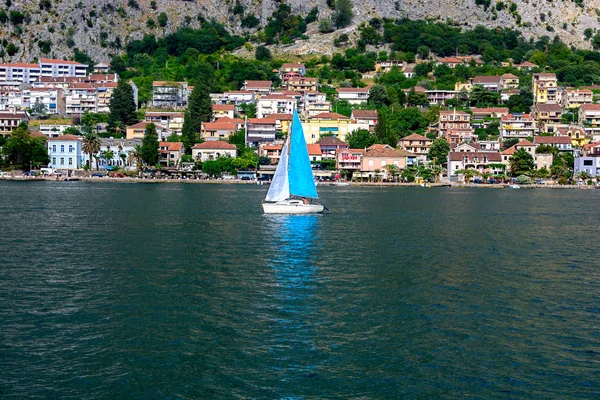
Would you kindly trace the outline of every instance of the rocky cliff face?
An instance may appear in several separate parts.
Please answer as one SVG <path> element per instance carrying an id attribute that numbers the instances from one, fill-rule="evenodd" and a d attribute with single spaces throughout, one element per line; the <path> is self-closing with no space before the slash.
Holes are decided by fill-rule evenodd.
<path id="1" fill-rule="evenodd" d="M 249 31 L 241 27 L 239 12 L 234 14 L 235 0 L 155 0 L 14 0 L 8 8 L 3 0 L 1 7 L 7 14 L 10 20 L 0 25 L 0 33 L 5 40 L 2 44 L 4 61 L 31 60 L 35 57 L 72 57 L 74 47 L 85 51 L 95 60 L 108 60 L 112 54 L 118 54 L 129 40 L 141 38 L 145 33 L 151 33 L 159 37 L 184 25 L 199 27 L 198 14 L 207 19 L 213 18 L 224 24 L 233 32 L 240 34 Z M 352 26 L 344 30 L 351 33 L 359 23 L 374 17 L 407 17 L 413 19 L 427 19 L 437 21 L 450 21 L 466 28 L 478 25 L 512 27 L 519 29 L 528 37 L 554 36 L 559 35 L 565 42 L 581 47 L 590 47 L 584 36 L 584 29 L 589 28 L 596 33 L 600 16 L 600 0 L 512 0 L 353 0 L 355 16 Z M 310 41 L 278 49 L 292 54 L 327 53 L 333 51 L 332 41 L 339 33 L 319 35 L 315 26 L 309 26 Z M 278 5 L 278 0 L 240 0 L 244 15 L 255 14 L 264 24 Z M 305 15 L 315 6 L 320 9 L 319 17 L 330 15 L 331 11 L 324 0 L 286 0 L 295 14 Z M 10 13 L 22 12 L 24 19 L 21 24 L 11 22 Z M 164 28 L 159 25 L 160 13 L 166 13 L 168 19 Z M 154 25 L 148 23 L 149 18 L 154 21 Z M 487 5 L 476 5 L 490 1 Z"/>

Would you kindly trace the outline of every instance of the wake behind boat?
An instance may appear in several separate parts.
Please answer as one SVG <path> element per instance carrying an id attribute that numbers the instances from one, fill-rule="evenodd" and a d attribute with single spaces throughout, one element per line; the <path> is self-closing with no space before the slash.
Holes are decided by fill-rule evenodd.
<path id="1" fill-rule="evenodd" d="M 316 203 L 311 203 L 309 199 L 316 200 L 318 196 L 302 127 L 296 111 L 294 111 L 291 131 L 282 150 L 282 153 L 266 197 L 263 203 L 263 209 L 266 214 L 307 214 L 322 213 L 324 209 L 323 205 Z"/>

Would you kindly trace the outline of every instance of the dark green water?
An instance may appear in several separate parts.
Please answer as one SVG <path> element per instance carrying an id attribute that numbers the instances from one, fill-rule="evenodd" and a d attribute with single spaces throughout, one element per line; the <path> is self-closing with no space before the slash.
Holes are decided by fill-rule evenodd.
<path id="1" fill-rule="evenodd" d="M 334 212 L 320 216 L 264 216 L 259 205 L 268 187 L 225 185 L 90 184 L 75 182 L 0 182 L 0 398 L 144 398 L 388 399 L 415 398 L 597 398 L 600 392 L 600 266 L 598 260 L 600 191 L 389 188 L 318 188 L 325 202 Z"/>

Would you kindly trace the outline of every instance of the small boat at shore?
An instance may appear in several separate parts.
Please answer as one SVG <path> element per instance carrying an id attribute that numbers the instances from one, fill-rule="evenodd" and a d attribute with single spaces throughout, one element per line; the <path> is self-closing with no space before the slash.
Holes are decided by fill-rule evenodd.
<path id="1" fill-rule="evenodd" d="M 517 184 L 511 184 L 507 186 L 509 187 L 507 188 L 512 189 L 520 189 L 520 186 Z"/>
<path id="2" fill-rule="evenodd" d="M 335 181 L 337 182 L 332 182 L 328 184 L 331 186 L 349 186 L 349 183 L 347 182 L 343 182 Z"/>

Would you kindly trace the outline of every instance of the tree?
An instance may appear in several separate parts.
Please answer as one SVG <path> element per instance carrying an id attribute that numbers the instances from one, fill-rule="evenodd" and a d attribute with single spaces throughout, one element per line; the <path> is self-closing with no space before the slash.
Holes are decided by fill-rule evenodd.
<path id="1" fill-rule="evenodd" d="M 535 165 L 533 156 L 524 149 L 520 148 L 509 159 L 509 163 L 511 172 L 513 176 L 524 175 L 529 173 L 535 169 Z"/>
<path id="2" fill-rule="evenodd" d="M 256 60 L 263 61 L 267 61 L 271 60 L 271 53 L 269 49 L 267 47 L 263 46 L 258 46 L 255 51 L 255 56 Z"/>
<path id="3" fill-rule="evenodd" d="M 450 152 L 450 148 L 449 144 L 445 138 L 439 138 L 434 140 L 430 148 L 428 153 L 428 157 L 434 164 L 443 165 L 447 164 L 448 153 Z"/>
<path id="4" fill-rule="evenodd" d="M 369 130 L 363 129 L 357 129 L 351 133 L 346 136 L 346 140 L 348 144 L 349 148 L 356 149 L 362 149 L 367 148 L 376 143 L 377 139 Z"/>
<path id="5" fill-rule="evenodd" d="M 146 128 L 141 147 L 141 152 L 140 157 L 144 164 L 151 166 L 157 165 L 159 161 L 159 155 L 158 148 L 159 146 L 158 137 L 155 124 L 151 123 L 146 126 Z"/>
<path id="6" fill-rule="evenodd" d="M 428 104 L 428 98 L 426 93 L 420 92 L 416 92 L 412 87 L 407 96 L 407 104 L 413 106 L 424 106 Z"/>
<path id="7" fill-rule="evenodd" d="M 473 169 L 460 169 L 462 170 L 458 170 L 453 174 L 458 175 L 464 175 L 465 183 L 469 183 L 473 177 L 478 175 L 480 174 L 477 170 Z"/>
<path id="8" fill-rule="evenodd" d="M 197 137 L 201 129 L 201 123 L 209 121 L 212 116 L 212 108 L 209 89 L 207 85 L 203 83 L 200 83 L 195 86 L 190 96 L 188 106 L 184 116 L 184 122 L 182 130 L 182 141 L 186 150 L 186 153 L 191 154 L 191 149 L 197 141 Z"/>
<path id="9" fill-rule="evenodd" d="M 397 133 L 393 132 L 388 121 L 387 111 L 383 110 L 379 110 L 378 113 L 377 122 L 374 133 L 376 138 L 379 143 L 387 144 L 395 148 L 398 143 L 398 137 Z"/>
<path id="10" fill-rule="evenodd" d="M 138 145 L 136 145 L 133 150 L 129 151 L 128 154 L 128 160 L 129 164 L 135 164 L 138 171 L 141 170 L 143 162 L 141 155 L 142 153 L 142 146 Z"/>
<path id="11" fill-rule="evenodd" d="M 36 116 L 40 118 L 44 118 L 47 114 L 47 109 L 45 105 L 44 105 L 38 98 L 33 106 L 32 106 L 30 110 L 32 115 Z"/>
<path id="12" fill-rule="evenodd" d="M 239 129 L 234 133 L 229 136 L 228 141 L 230 144 L 234 144 L 237 148 L 238 152 L 240 155 L 244 154 L 247 148 L 246 145 L 245 129 Z"/>
<path id="13" fill-rule="evenodd" d="M 88 169 L 92 169 L 92 157 L 100 151 L 101 147 L 101 143 L 99 137 L 91 133 L 84 136 L 82 143 L 82 151 L 88 154 L 89 160 Z"/>
<path id="14" fill-rule="evenodd" d="M 337 28 L 343 28 L 349 25 L 352 21 L 354 15 L 353 12 L 353 5 L 351 0 L 336 0 L 335 4 L 335 8 L 333 16 L 334 21 Z"/>
<path id="15" fill-rule="evenodd" d="M 592 45 L 595 50 L 596 50 L 600 49 L 600 33 L 595 35 L 594 35 L 591 40 Z"/>
<path id="16" fill-rule="evenodd" d="M 19 165 L 24 169 L 28 170 L 32 165 L 46 165 L 49 161 L 48 154 L 45 142 L 45 138 L 38 138 L 32 137 L 25 123 L 21 123 L 18 127 L 13 130 L 10 138 L 8 138 L 2 147 L 2 151 L 8 162 L 14 165 Z"/>
<path id="17" fill-rule="evenodd" d="M 159 26 L 165 28 L 168 22 L 168 17 L 166 12 L 161 12 L 158 17 L 158 22 Z"/>
<path id="18" fill-rule="evenodd" d="M 110 64 L 110 68 L 113 72 L 118 74 L 120 75 L 124 72 L 126 71 L 126 64 L 122 57 L 120 56 L 116 56 L 111 59 Z"/>
<path id="19" fill-rule="evenodd" d="M 108 129 L 111 130 L 120 124 L 127 126 L 132 125 L 137 122 L 136 105 L 134 101 L 133 90 L 131 86 L 123 80 L 120 80 L 117 86 L 112 93 L 109 106 Z"/>
<path id="20" fill-rule="evenodd" d="M 385 86 L 380 84 L 375 84 L 377 85 L 372 86 L 369 92 L 369 98 L 368 102 L 376 107 L 380 107 L 388 104 L 389 100 Z"/>

